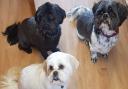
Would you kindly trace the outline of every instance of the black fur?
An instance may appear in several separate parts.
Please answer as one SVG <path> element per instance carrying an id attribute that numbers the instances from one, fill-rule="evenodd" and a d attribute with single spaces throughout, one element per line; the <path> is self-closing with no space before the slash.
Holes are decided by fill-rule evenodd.
<path id="1" fill-rule="evenodd" d="M 5 32 L 3 32 L 3 35 L 8 35 L 7 40 L 10 45 L 13 45 L 17 43 L 18 42 L 17 33 L 18 29 L 18 25 L 16 24 L 12 24 L 14 25 L 9 26 Z M 12 29 L 13 29 L 13 30 L 12 31 Z"/>
<path id="2" fill-rule="evenodd" d="M 66 15 L 65 16 L 65 11 L 57 5 L 48 2 L 41 6 L 40 6 L 36 13 L 33 17 L 25 19 L 22 23 L 18 24 L 14 24 L 8 27 L 4 33 L 2 34 L 7 35 L 7 40 L 10 45 L 15 45 L 13 44 L 19 43 L 18 45 L 19 49 L 26 51 L 27 53 L 31 53 L 32 52 L 32 48 L 30 47 L 34 47 L 39 50 L 44 58 L 46 59 L 48 55 L 47 52 L 48 51 L 50 51 L 55 52 L 60 50 L 57 48 L 56 48 L 58 44 L 61 34 L 61 30 L 60 25 L 63 21 Z"/>
<path id="3" fill-rule="evenodd" d="M 120 21 L 119 26 L 121 26 L 124 21 L 127 17 L 128 15 L 128 11 L 127 6 L 125 6 L 119 3 L 116 3 L 116 4 L 118 8 L 118 12 Z"/>

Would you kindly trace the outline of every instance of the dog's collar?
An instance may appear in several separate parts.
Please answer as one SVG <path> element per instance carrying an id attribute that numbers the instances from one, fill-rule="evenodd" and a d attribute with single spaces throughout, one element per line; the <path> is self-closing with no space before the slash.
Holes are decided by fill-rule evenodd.
<path id="1" fill-rule="evenodd" d="M 97 34 L 101 34 L 100 33 L 104 36 L 108 38 L 110 38 L 118 34 L 119 32 L 119 28 L 117 28 L 115 32 L 113 34 L 109 35 L 104 33 L 102 30 L 98 29 L 96 31 Z"/>

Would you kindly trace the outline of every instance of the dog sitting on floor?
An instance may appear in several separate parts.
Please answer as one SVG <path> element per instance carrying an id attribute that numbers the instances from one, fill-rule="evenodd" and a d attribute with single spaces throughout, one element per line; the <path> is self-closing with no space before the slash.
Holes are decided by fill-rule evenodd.
<path id="1" fill-rule="evenodd" d="M 127 17 L 128 13 L 126 6 L 118 2 L 110 0 L 101 0 L 93 6 L 92 10 L 88 8 L 82 7 L 84 6 L 79 6 L 72 9 L 68 12 L 67 13 L 67 17 L 69 17 L 72 22 L 72 20 L 76 21 L 77 33 L 79 39 L 84 40 L 89 47 L 91 52 L 91 59 L 94 64 L 97 60 L 99 55 L 103 56 L 103 57 L 107 58 L 108 56 L 109 51 L 111 50 L 113 46 L 115 46 L 118 39 L 119 33 L 119 28 Z"/>
<path id="2" fill-rule="evenodd" d="M 33 64 L 22 69 L 22 71 L 20 70 L 13 69 L 8 72 L 3 78 L 4 79 L 0 81 L 0 89 L 67 89 L 69 80 L 74 72 L 78 68 L 79 64 L 78 60 L 76 58 L 69 54 L 61 52 L 56 52 L 47 57 L 47 60 L 40 64 Z"/>
<path id="3" fill-rule="evenodd" d="M 23 50 L 28 53 L 32 53 L 32 48 L 30 47 L 34 47 L 38 49 L 41 53 L 44 58 L 45 59 L 46 59 L 48 55 L 47 51 L 50 51 L 55 52 L 60 50 L 57 47 L 61 34 L 61 31 L 60 24 L 62 24 L 63 20 L 66 16 L 65 11 L 60 7 L 56 4 L 53 4 L 49 2 L 46 2 L 45 4 L 39 7 L 36 13 L 33 17 L 25 19 L 22 23 L 14 24 L 8 27 L 4 33 L 2 34 L 7 35 L 7 40 L 10 45 L 14 45 L 14 44 L 18 43 L 18 45 L 19 49 Z"/>

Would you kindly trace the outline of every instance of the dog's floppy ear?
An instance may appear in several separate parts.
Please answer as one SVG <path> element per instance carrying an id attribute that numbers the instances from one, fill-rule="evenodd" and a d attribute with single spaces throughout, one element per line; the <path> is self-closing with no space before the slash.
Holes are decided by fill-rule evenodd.
<path id="1" fill-rule="evenodd" d="M 101 1 L 97 3 L 94 3 L 93 8 L 92 7 L 93 14 L 97 12 L 96 11 L 101 2 Z"/>
<path id="2" fill-rule="evenodd" d="M 72 67 L 73 71 L 74 71 L 78 68 L 79 64 L 79 61 L 73 56 L 69 54 L 67 54 L 67 55 L 69 59 L 69 61 Z"/>
<path id="3" fill-rule="evenodd" d="M 56 6 L 56 11 L 58 15 L 59 19 L 59 24 L 62 24 L 63 20 L 66 16 L 65 10 L 60 7 L 57 5 Z"/>
<path id="4" fill-rule="evenodd" d="M 35 16 L 35 20 L 38 24 L 40 22 L 41 16 L 41 10 L 42 6 L 40 6 L 36 12 Z"/>
<path id="5" fill-rule="evenodd" d="M 43 15 L 44 14 L 49 13 L 51 11 L 52 7 L 52 6 L 50 2 L 46 2 L 46 3 L 40 6 L 36 12 L 35 16 L 35 20 L 38 24 L 39 22 L 40 24 L 41 18 Z"/>
<path id="6" fill-rule="evenodd" d="M 122 4 L 117 2 L 116 4 L 117 6 L 117 12 L 119 16 L 120 22 L 119 21 L 119 26 L 122 24 L 127 17 L 128 15 L 128 8 L 126 6 Z"/>
<path id="7" fill-rule="evenodd" d="M 43 69 L 47 76 L 47 71 L 48 73 L 47 68 L 47 64 L 45 60 L 43 63 Z"/>

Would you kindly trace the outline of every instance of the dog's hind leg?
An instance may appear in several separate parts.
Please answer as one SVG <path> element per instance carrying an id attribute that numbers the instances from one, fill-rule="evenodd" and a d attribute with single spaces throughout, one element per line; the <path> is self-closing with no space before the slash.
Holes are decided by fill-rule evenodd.
<path id="1" fill-rule="evenodd" d="M 20 44 L 19 42 L 18 48 L 21 50 L 23 50 L 29 54 L 32 53 L 32 49 L 30 45 L 26 44 Z"/>
<path id="2" fill-rule="evenodd" d="M 18 36 L 19 36 L 19 43 L 18 47 L 19 49 L 24 51 L 29 54 L 32 53 L 32 49 L 30 44 L 25 35 L 21 32 L 20 33 Z"/>

